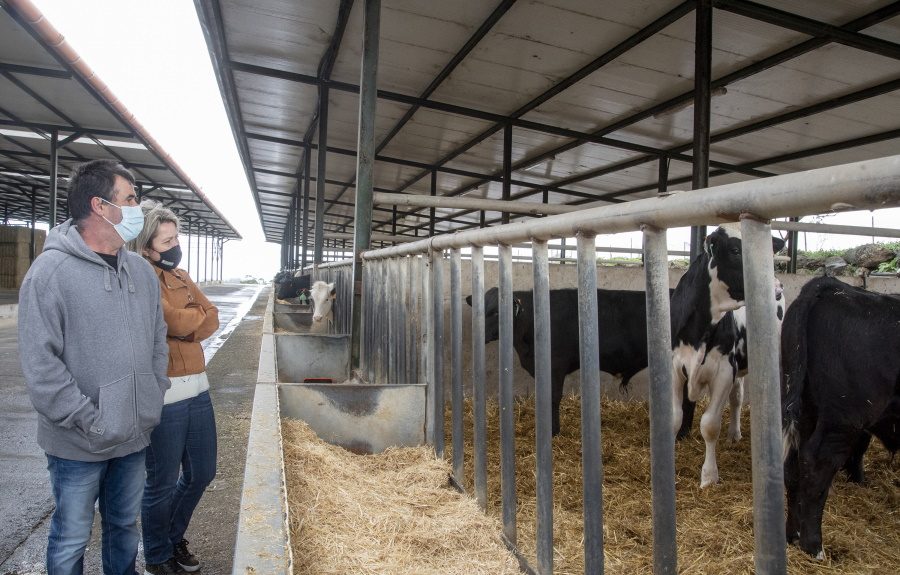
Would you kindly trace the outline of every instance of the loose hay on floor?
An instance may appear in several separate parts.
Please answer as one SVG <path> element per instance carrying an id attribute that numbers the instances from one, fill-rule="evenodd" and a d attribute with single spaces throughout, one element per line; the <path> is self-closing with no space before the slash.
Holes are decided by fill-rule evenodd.
<path id="1" fill-rule="evenodd" d="M 411 575 L 447 574 L 486 575 L 518 573 L 518 563 L 499 539 L 500 522 L 481 513 L 474 501 L 448 486 L 449 464 L 435 458 L 430 447 L 395 448 L 376 455 L 360 456 L 324 442 L 303 421 L 283 420 L 282 425 L 291 539 L 295 575 L 326 575 L 370 574 Z"/>
<path id="2" fill-rule="evenodd" d="M 697 408 L 693 435 L 676 446 L 676 485 L 678 568 L 683 574 L 753 574 L 752 491 L 749 408 L 742 412 L 743 439 L 735 445 L 725 441 L 728 408 L 717 452 L 721 484 L 700 491 L 699 480 L 705 446 L 697 428 L 703 405 Z M 900 574 L 900 467 L 876 440 L 866 456 L 867 487 L 849 483 L 840 475 L 836 478 L 824 513 L 823 532 L 826 560 L 816 562 L 793 546 L 788 548 L 788 572 L 792 574 Z M 603 401 L 602 420 L 605 567 L 608 574 L 652 573 L 652 510 L 650 486 L 649 414 L 646 402 Z M 561 406 L 561 434 L 553 440 L 554 477 L 554 574 L 582 575 L 584 568 L 580 418 L 580 398 L 565 397 Z M 536 525 L 534 408 L 529 399 L 515 401 L 518 545 L 533 567 L 535 563 L 535 540 Z M 499 427 L 497 403 L 488 405 L 488 514 L 500 517 Z M 465 408 L 465 488 L 472 493 L 473 469 L 471 402 L 467 400 Z M 445 422 L 448 461 L 452 452 L 449 404 Z"/>

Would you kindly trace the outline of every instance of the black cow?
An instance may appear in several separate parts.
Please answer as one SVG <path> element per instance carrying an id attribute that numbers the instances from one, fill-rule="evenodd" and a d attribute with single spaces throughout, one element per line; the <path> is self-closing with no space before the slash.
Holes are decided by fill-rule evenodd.
<path id="1" fill-rule="evenodd" d="M 311 275 L 305 275 L 307 276 L 291 277 L 285 278 L 280 284 L 276 296 L 279 299 L 288 299 L 297 297 L 303 289 L 309 290 L 311 286 Z"/>
<path id="2" fill-rule="evenodd" d="M 821 528 L 823 510 L 834 475 L 842 467 L 848 470 L 852 480 L 863 481 L 862 458 L 872 435 L 877 436 L 891 453 L 900 449 L 900 296 L 874 294 L 825 276 L 808 282 L 787 312 L 782 331 L 782 410 L 785 453 L 784 472 L 788 509 L 786 527 L 787 540 L 812 555 L 823 558 Z"/>
<path id="3" fill-rule="evenodd" d="M 621 387 L 625 388 L 633 376 L 647 366 L 646 304 L 644 291 L 598 290 L 599 361 L 601 370 L 621 378 Z M 551 375 L 553 408 L 552 431 L 554 436 L 560 432 L 559 411 L 565 377 L 580 368 L 578 316 L 578 294 L 576 289 L 556 289 L 550 291 L 551 345 Z M 533 377 L 535 372 L 533 291 L 515 291 L 514 297 L 513 344 L 523 368 Z M 499 311 L 498 290 L 495 286 L 485 293 L 485 343 L 499 339 Z M 471 305 L 471 295 L 465 299 Z"/>
<path id="4" fill-rule="evenodd" d="M 694 404 L 704 389 L 709 391 L 709 405 L 701 420 L 701 432 L 706 444 L 706 456 L 701 472 L 701 488 L 719 482 L 715 449 L 725 403 L 729 399 L 732 407 L 729 437 L 733 442 L 741 438 L 739 419 L 743 396 L 743 382 L 735 379 L 746 374 L 746 329 L 745 324 L 742 244 L 738 227 L 727 225 L 718 228 L 706 238 L 703 252 L 693 262 L 674 290 L 671 300 L 671 318 L 673 357 L 673 424 L 679 438 L 688 435 L 693 418 Z M 774 298 L 783 305 L 779 281 L 775 279 Z M 776 253 L 785 245 L 783 240 L 773 236 L 773 249 Z"/>

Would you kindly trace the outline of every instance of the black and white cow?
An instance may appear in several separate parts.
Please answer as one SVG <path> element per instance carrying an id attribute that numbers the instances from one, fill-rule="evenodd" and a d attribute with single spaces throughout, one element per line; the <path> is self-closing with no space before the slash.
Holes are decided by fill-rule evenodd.
<path id="1" fill-rule="evenodd" d="M 600 369 L 621 379 L 621 387 L 625 388 L 633 376 L 647 366 L 646 302 L 645 292 L 597 289 Z M 578 294 L 576 289 L 556 289 L 550 291 L 551 345 L 551 373 L 553 412 L 552 432 L 555 436 L 560 432 L 559 411 L 565 377 L 580 368 L 578 317 Z M 535 372 L 533 291 L 515 291 L 514 296 L 513 344 L 523 368 L 533 377 Z M 499 293 L 496 287 L 487 291 L 485 297 L 485 343 L 499 339 Z M 471 295 L 465 299 L 471 306 Z"/>
<path id="2" fill-rule="evenodd" d="M 706 445 L 705 459 L 701 472 L 701 488 L 718 482 L 716 444 L 720 431 L 725 403 L 728 399 L 732 408 L 728 436 L 733 442 L 741 439 L 740 412 L 743 401 L 743 377 L 747 369 L 742 248 L 739 226 L 725 225 L 718 228 L 706 238 L 703 252 L 693 262 L 674 290 L 671 300 L 671 317 L 673 356 L 673 426 L 679 437 L 686 435 L 690 428 L 695 403 L 706 389 L 709 394 L 709 405 L 701 418 L 700 429 Z M 783 315 L 783 290 L 776 278 L 774 293 L 780 319 Z M 776 253 L 785 245 L 783 240 L 773 236 L 773 249 Z"/>
<path id="3" fill-rule="evenodd" d="M 847 469 L 852 480 L 862 481 L 862 458 L 873 434 L 894 454 L 900 447 L 900 297 L 876 294 L 826 277 L 809 281 L 787 312 L 782 331 L 782 407 L 785 454 L 784 473 L 788 509 L 786 527 L 787 540 L 812 555 L 823 558 L 821 526 L 824 507 L 833 478 L 841 467 Z"/>
<path id="4" fill-rule="evenodd" d="M 303 289 L 309 290 L 311 286 L 311 278 L 310 274 L 305 276 L 297 276 L 285 278 L 279 283 L 279 288 L 276 294 L 276 298 L 284 300 L 297 297 Z"/>

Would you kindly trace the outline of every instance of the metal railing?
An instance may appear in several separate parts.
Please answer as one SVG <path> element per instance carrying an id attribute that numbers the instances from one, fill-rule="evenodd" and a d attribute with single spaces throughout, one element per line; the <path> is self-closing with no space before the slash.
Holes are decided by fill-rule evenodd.
<path id="1" fill-rule="evenodd" d="M 339 261 L 308 266 L 304 270 L 304 275 L 311 274 L 312 282 L 323 281 L 335 284 L 335 300 L 333 305 L 334 323 L 329 329 L 329 333 L 340 334 L 350 334 L 352 315 L 353 281 L 352 277 L 353 269 L 353 259 Z"/>
<path id="2" fill-rule="evenodd" d="M 484 279 L 483 246 L 499 247 L 501 467 L 503 532 L 509 543 L 516 545 L 514 443 L 512 424 L 512 244 L 530 240 L 534 252 L 535 378 L 537 449 L 537 572 L 546 575 L 553 571 L 550 343 L 548 239 L 577 237 L 580 350 L 585 362 L 581 369 L 584 488 L 585 570 L 589 573 L 603 572 L 602 511 L 602 471 L 599 394 L 597 339 L 595 235 L 639 230 L 643 232 L 647 306 L 650 395 L 651 466 L 655 573 L 676 573 L 674 434 L 672 428 L 671 333 L 656 327 L 669 325 L 669 298 L 666 247 L 666 228 L 741 221 L 749 340 L 749 387 L 751 400 L 755 558 L 756 573 L 785 573 L 786 561 L 780 419 L 779 338 L 772 294 L 771 219 L 853 209 L 876 209 L 900 205 L 900 156 L 879 159 L 584 210 L 523 222 L 432 237 L 417 242 L 364 252 L 363 348 L 360 361 L 372 380 L 412 381 L 424 373 L 428 386 L 427 438 L 441 457 L 444 451 L 443 321 L 445 316 L 442 260 L 446 250 L 450 255 L 451 377 L 453 473 L 462 485 L 462 287 L 460 279 L 460 249 L 472 248 L 472 325 L 475 428 L 475 496 L 482 508 L 486 506 L 484 351 Z M 419 354 L 423 337 L 427 354 Z"/>

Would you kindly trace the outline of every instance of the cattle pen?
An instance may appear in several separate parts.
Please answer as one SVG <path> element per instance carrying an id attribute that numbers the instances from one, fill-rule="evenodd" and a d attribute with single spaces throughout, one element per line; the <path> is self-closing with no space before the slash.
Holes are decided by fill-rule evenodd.
<path id="1" fill-rule="evenodd" d="M 424 424 L 424 438 L 439 457 L 445 456 L 445 430 L 452 443 L 452 477 L 457 485 L 473 484 L 473 496 L 483 510 L 487 507 L 487 449 L 497 438 L 487 436 L 484 325 L 484 248 L 495 246 L 499 253 L 499 437 L 502 532 L 506 544 L 515 551 L 517 540 L 513 410 L 513 287 L 511 245 L 525 241 L 532 244 L 536 367 L 535 380 L 536 566 L 521 558 L 525 571 L 546 574 L 553 573 L 553 499 L 548 296 L 550 287 L 547 242 L 556 237 L 578 237 L 579 344 L 584 362 L 580 371 L 585 573 L 603 573 L 603 457 L 600 440 L 601 423 L 597 324 L 587 318 L 596 317 L 598 273 L 594 248 L 595 234 L 639 230 L 643 232 L 649 357 L 649 424 L 652 497 L 652 561 L 654 573 L 677 573 L 674 442 L 671 406 L 671 343 L 669 331 L 653 327 L 669 324 L 669 279 L 665 239 L 667 227 L 739 221 L 743 238 L 743 260 L 749 341 L 752 464 L 754 561 L 756 573 L 783 573 L 787 570 L 782 467 L 779 352 L 772 286 L 771 219 L 839 209 L 878 209 L 900 205 L 900 155 L 880 159 L 710 188 L 700 193 L 686 192 L 432 238 L 362 253 L 361 324 L 359 370 L 351 374 L 345 359 L 338 371 L 356 379 L 345 385 L 365 393 L 396 387 L 413 395 L 394 400 L 407 408 L 406 430 Z M 463 440 L 463 299 L 472 294 L 472 407 L 474 426 L 473 452 L 467 455 Z M 281 400 L 281 415 L 296 408 L 297 401 L 287 399 L 296 385 L 272 373 L 266 376 L 261 356 L 260 383 L 273 383 Z M 325 265 L 317 274 L 350 274 L 352 261 Z M 471 286 L 462 284 L 461 263 L 463 250 L 471 253 Z M 277 495 L 279 473 L 267 480 L 277 493 L 268 495 L 270 503 L 283 497 Z M 463 476 L 465 456 L 473 458 L 471 482 Z M 254 407 L 254 417 L 278 408 L 265 403 Z M 449 398 L 451 430 L 444 429 L 445 398 Z M 261 437 L 270 445 L 278 437 L 277 426 Z M 243 548 L 249 555 L 252 544 L 239 535 L 238 556 Z M 352 313 L 348 295 L 335 304 Z M 413 404 L 425 410 L 419 420 Z M 257 401 L 265 402 L 265 394 L 258 390 Z"/>

